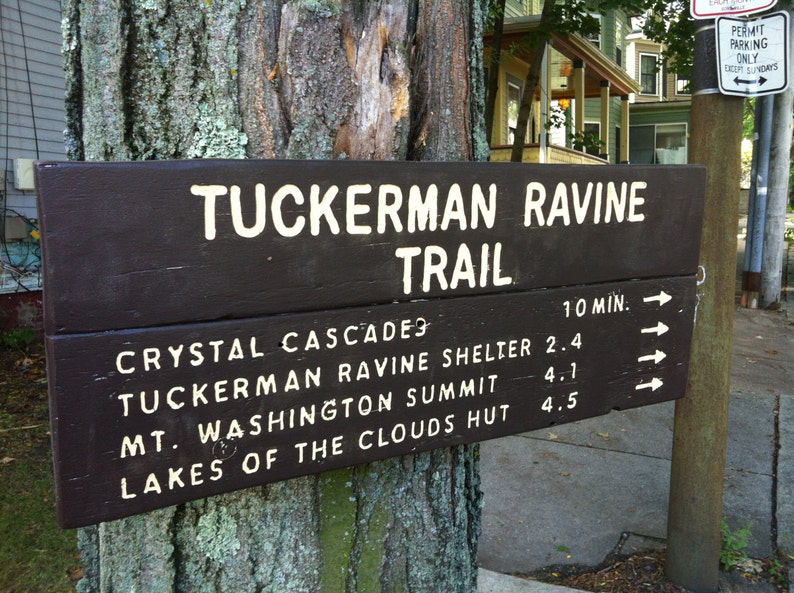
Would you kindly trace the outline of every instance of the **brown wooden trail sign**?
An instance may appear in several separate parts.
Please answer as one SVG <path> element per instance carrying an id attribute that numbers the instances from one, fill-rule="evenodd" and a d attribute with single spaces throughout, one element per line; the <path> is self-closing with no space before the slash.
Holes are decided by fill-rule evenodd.
<path id="1" fill-rule="evenodd" d="M 318 161 L 155 161 L 130 163 L 37 163 L 44 263 L 45 321 L 58 512 L 63 527 L 83 526 L 232 490 L 407 453 L 502 436 L 679 397 L 684 393 L 696 300 L 696 271 L 706 171 L 702 167 L 569 166 L 497 164 Z"/>

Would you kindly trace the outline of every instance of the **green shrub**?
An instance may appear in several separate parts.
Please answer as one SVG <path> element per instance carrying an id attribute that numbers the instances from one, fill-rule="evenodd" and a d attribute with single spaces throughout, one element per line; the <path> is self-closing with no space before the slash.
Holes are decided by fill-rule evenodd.
<path id="1" fill-rule="evenodd" d="M 733 533 L 724 518 L 721 525 L 722 541 L 720 556 L 720 562 L 726 571 L 730 571 L 747 558 L 745 551 L 748 545 L 748 541 L 751 534 L 751 528 L 748 524 Z"/>
<path id="2" fill-rule="evenodd" d="M 38 337 L 38 333 L 34 328 L 26 327 L 16 327 L 4 332 L 0 332 L 0 348 L 11 349 L 22 349 L 35 341 Z"/>

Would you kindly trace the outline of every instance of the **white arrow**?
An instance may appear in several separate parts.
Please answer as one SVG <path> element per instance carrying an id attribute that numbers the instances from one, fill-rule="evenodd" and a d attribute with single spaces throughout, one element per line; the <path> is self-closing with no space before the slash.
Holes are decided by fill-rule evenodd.
<path id="1" fill-rule="evenodd" d="M 653 378 L 650 382 L 646 383 L 641 383 L 636 386 L 634 390 L 637 390 L 649 388 L 655 391 L 659 388 L 663 386 L 663 381 L 657 378 Z"/>
<path id="2" fill-rule="evenodd" d="M 672 296 L 663 291 L 659 291 L 661 292 L 657 295 L 643 298 L 643 302 L 647 302 L 658 301 L 660 307 L 661 306 L 672 300 Z"/>
<path id="3" fill-rule="evenodd" d="M 657 364 L 666 357 L 665 353 L 659 350 L 655 350 L 657 351 L 653 354 L 646 355 L 638 357 L 638 362 L 652 361 Z"/>
<path id="4" fill-rule="evenodd" d="M 669 330 L 668 326 L 661 322 L 659 322 L 656 326 L 648 328 L 641 329 L 641 333 L 656 333 L 657 335 L 661 335 L 665 333 Z"/>

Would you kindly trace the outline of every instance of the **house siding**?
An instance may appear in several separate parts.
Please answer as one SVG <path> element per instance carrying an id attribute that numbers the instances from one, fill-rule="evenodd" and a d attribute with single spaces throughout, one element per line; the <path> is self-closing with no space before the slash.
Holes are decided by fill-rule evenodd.
<path id="1" fill-rule="evenodd" d="M 663 110 L 657 110 L 650 109 L 646 111 L 638 109 L 633 111 L 631 117 L 631 126 L 671 124 L 680 123 L 690 124 L 690 119 L 691 103 L 683 101 L 680 105 Z"/>
<path id="2" fill-rule="evenodd" d="M 608 153 L 610 162 L 614 163 L 619 162 L 619 139 L 617 135 L 617 131 L 621 123 L 622 108 L 620 98 L 612 97 L 609 100 L 609 139 L 604 151 Z M 601 107 L 600 100 L 591 99 L 587 99 L 585 105 L 585 123 L 600 123 Z"/>
<path id="3" fill-rule="evenodd" d="M 5 173 L 2 186 L 2 194 L 4 218 L 20 215 L 34 221 L 37 217 L 34 191 L 17 189 L 14 164 L 15 159 L 65 159 L 63 134 L 64 125 L 64 75 L 61 66 L 61 15 L 58 3 L 32 0 L 0 0 L 0 49 L 3 58 L 0 85 L 0 149 Z M 9 225 L 5 219 L 2 229 L 5 239 L 21 238 L 12 229 L 20 225 Z"/>
<path id="4" fill-rule="evenodd" d="M 525 0 L 506 0 L 505 7 L 505 17 L 508 18 L 526 16 L 527 12 Z"/>
<path id="5" fill-rule="evenodd" d="M 19 313 L 40 301 L 41 275 L 40 249 L 35 232 L 38 222 L 35 191 L 26 185 L 20 186 L 15 164 L 19 158 L 29 164 L 36 159 L 66 159 L 63 130 L 65 126 L 64 97 L 65 85 L 61 54 L 61 20 L 60 3 L 49 0 L 0 0 L 0 157 L 2 161 L 0 178 L 0 293 L 6 293 L 0 305 L 0 325 L 11 326 L 19 323 L 36 327 L 40 326 L 40 319 Z"/>

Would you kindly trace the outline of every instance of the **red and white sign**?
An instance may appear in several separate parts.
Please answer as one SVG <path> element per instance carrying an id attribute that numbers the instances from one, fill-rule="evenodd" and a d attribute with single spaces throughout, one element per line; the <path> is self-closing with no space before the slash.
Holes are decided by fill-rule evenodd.
<path id="1" fill-rule="evenodd" d="M 694 19 L 709 19 L 721 16 L 736 15 L 748 15 L 758 13 L 770 8 L 776 4 L 777 0 L 691 0 L 690 5 L 690 12 Z"/>

